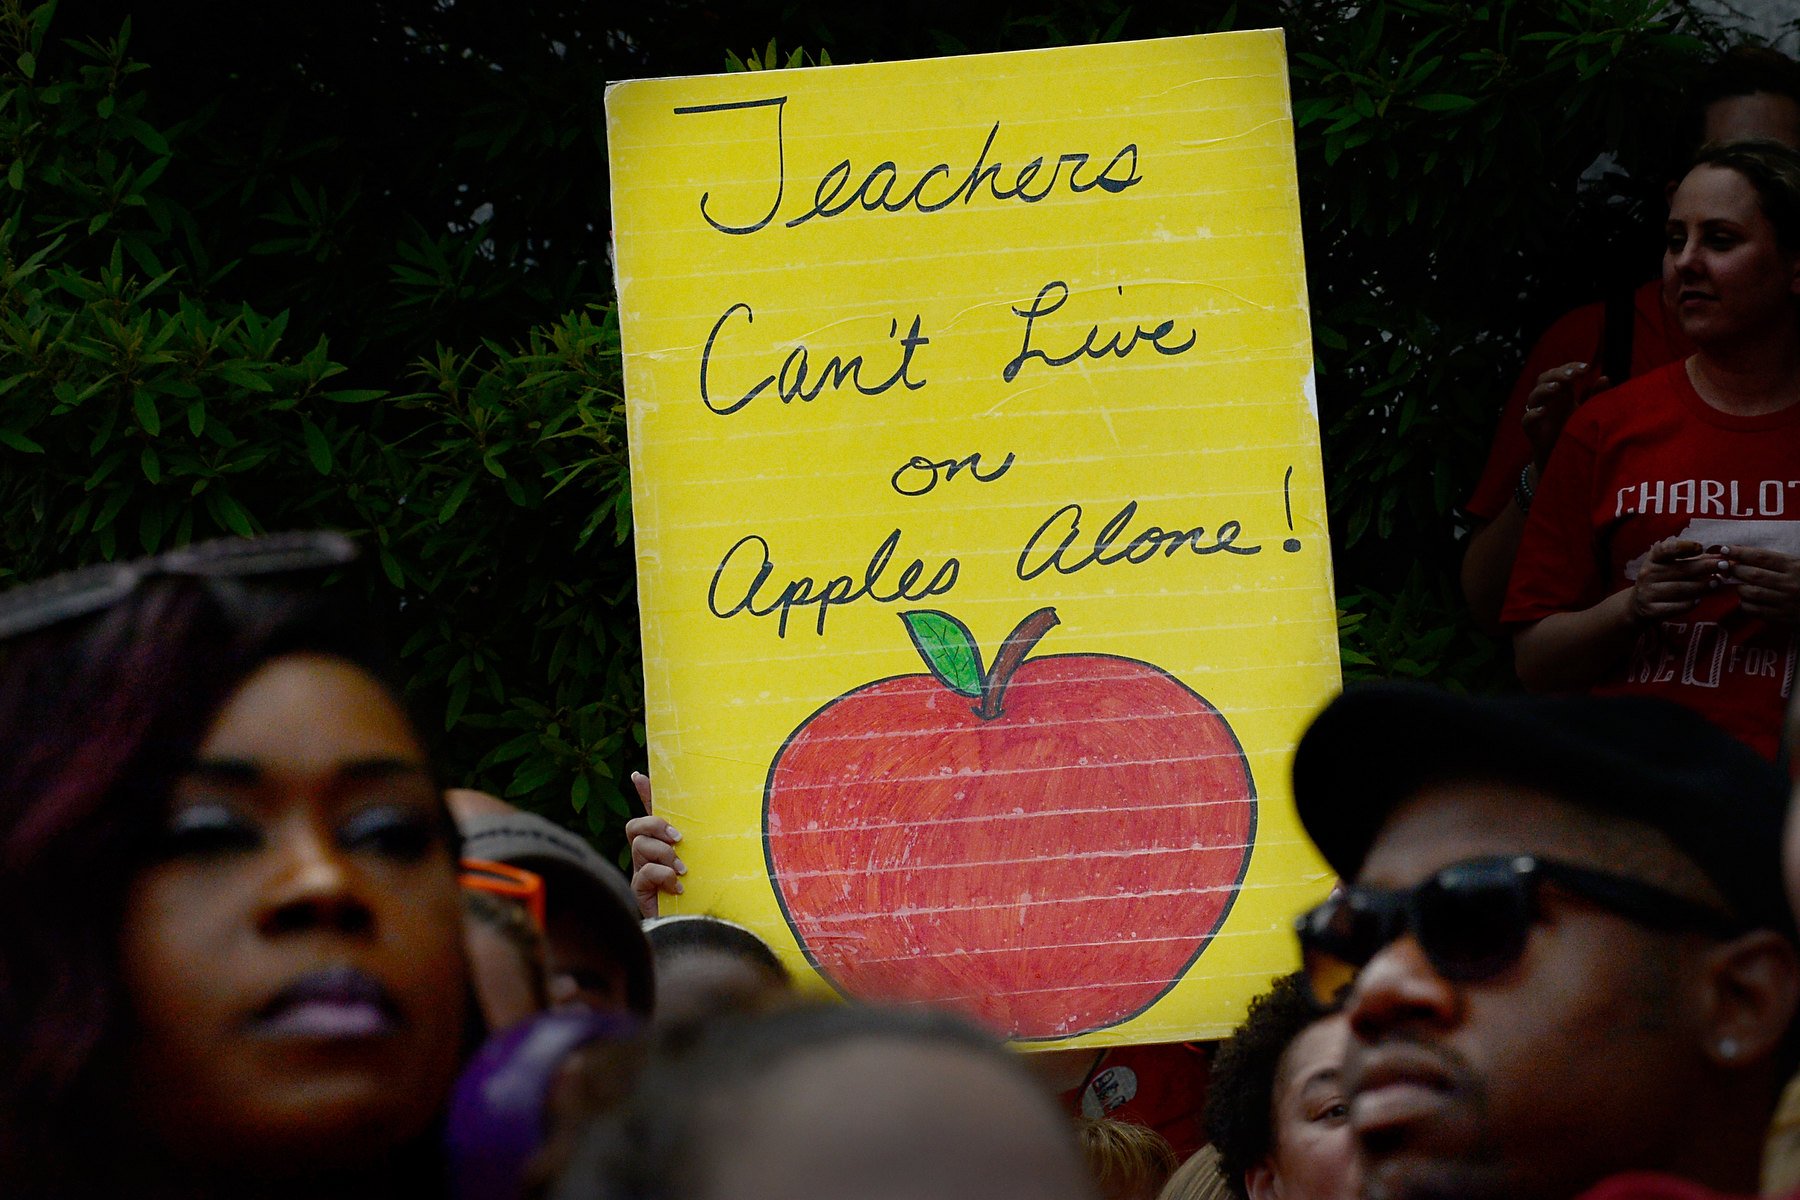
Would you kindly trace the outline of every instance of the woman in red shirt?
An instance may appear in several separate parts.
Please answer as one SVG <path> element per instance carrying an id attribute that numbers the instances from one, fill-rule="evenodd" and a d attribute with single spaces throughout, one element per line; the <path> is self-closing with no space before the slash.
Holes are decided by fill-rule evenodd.
<path id="1" fill-rule="evenodd" d="M 1777 752 L 1782 712 L 1800 664 L 1800 295 L 1800 154 L 1771 142 L 1739 142 L 1705 149 L 1672 198 L 1663 276 L 1666 300 L 1697 349 L 1693 355 L 1597 397 L 1571 416 L 1532 507 L 1502 618 L 1513 627 L 1520 680 L 1533 690 L 1655 694 L 1693 707 L 1773 759 Z"/>

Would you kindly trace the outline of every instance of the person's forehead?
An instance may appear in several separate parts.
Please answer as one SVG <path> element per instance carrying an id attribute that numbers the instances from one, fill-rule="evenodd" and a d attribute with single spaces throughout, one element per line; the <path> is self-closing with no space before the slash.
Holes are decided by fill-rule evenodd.
<path id="1" fill-rule="evenodd" d="M 215 715 L 200 748 L 201 754 L 234 757 L 283 756 L 307 763 L 330 764 L 343 757 L 394 755 L 423 758 L 407 715 L 379 681 L 362 668 L 336 657 L 297 652 L 264 662 L 237 684 Z"/>
<path id="2" fill-rule="evenodd" d="M 1277 1075 L 1284 1095 L 1294 1094 L 1319 1078 L 1333 1075 L 1341 1069 L 1349 1038 L 1348 1018 L 1342 1013 L 1337 1013 L 1317 1021 L 1300 1032 L 1283 1052 L 1278 1066 Z"/>
<path id="3" fill-rule="evenodd" d="M 778 1110 L 796 1126 L 849 1143 L 868 1140 L 883 1141 L 903 1130 L 926 1144 L 959 1145 L 966 1149 L 1023 1154 L 1038 1151 L 1061 1130 L 1046 1127 L 1047 1106 L 1034 1098 L 1028 1081 L 989 1057 L 962 1047 L 871 1037 L 801 1054 L 768 1075 L 763 1092 L 771 1116 Z"/>
<path id="4" fill-rule="evenodd" d="M 1724 97 L 1706 107 L 1704 138 L 1710 143 L 1758 138 L 1775 140 L 1800 149 L 1800 102 L 1787 95 L 1760 91 L 1744 95 Z"/>
<path id="5" fill-rule="evenodd" d="M 1077 1169 L 1071 1139 L 1050 1108 L 1018 1074 L 985 1057 L 958 1047 L 869 1038 L 803 1053 L 760 1078 L 752 1101 L 719 1151 L 715 1168 L 722 1178 L 735 1178 L 741 1186 L 730 1194 L 756 1196 L 817 1194 L 834 1186 L 838 1195 L 922 1195 L 921 1185 L 932 1180 L 935 1195 L 999 1194 L 974 1186 L 977 1176 L 1045 1186 L 1030 1194 L 1073 1196 Z"/>
<path id="6" fill-rule="evenodd" d="M 1671 199 L 1670 214 L 1672 220 L 1704 220 L 1717 218 L 1745 222 L 1761 220 L 1761 200 L 1753 185 L 1736 170 L 1719 164 L 1707 163 L 1697 167 L 1684 178 Z"/>
<path id="7" fill-rule="evenodd" d="M 740 956 L 718 948 L 704 947 L 661 952 L 654 955 L 659 984 L 674 979 L 693 986 L 742 986 L 750 988 L 770 985 L 772 976 L 765 967 Z"/>
<path id="8" fill-rule="evenodd" d="M 1452 863 L 1489 856 L 1527 854 L 1619 871 L 1654 879 L 1700 873 L 1661 831 L 1643 823 L 1577 803 L 1528 786 L 1494 780 L 1471 778 L 1431 782 L 1419 788 L 1393 808 L 1374 840 L 1355 881 L 1364 885 L 1390 888 L 1412 886 Z"/>

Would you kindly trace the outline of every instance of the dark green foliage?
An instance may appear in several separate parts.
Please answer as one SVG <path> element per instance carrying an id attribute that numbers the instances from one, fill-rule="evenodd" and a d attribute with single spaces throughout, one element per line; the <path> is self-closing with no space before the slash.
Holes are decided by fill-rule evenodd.
<path id="1" fill-rule="evenodd" d="M 371 553 L 422 711 L 440 716 L 449 775 L 617 837 L 643 737 L 616 326 L 609 309 L 582 307 L 518 332 L 516 344 L 469 338 L 469 351 L 440 350 L 392 375 L 347 371 L 324 340 L 331 318 L 227 300 L 242 272 L 207 249 L 220 236 L 161 187 L 184 132 L 147 123 L 141 69 L 128 57 L 128 32 L 100 42 L 70 44 L 47 37 L 51 9 L 0 6 L 0 143 L 11 151 L 0 193 L 0 508 L 0 572 L 29 576 L 217 534 L 324 525 L 355 532 Z M 382 297 L 403 306 L 438 284 L 383 290 Z M 421 275 L 446 274 L 445 265 L 421 253 Z"/>
<path id="2" fill-rule="evenodd" d="M 1458 517 L 1523 349 L 1557 312 L 1653 271 L 1661 184 L 1685 151 L 1678 93 L 1721 38 L 1680 0 L 1221 0 L 980 5 L 923 0 L 856 6 L 805 0 L 649 0 L 629 7 L 534 0 L 374 0 L 358 5 L 225 6 L 191 0 L 90 0 L 64 7 L 0 0 L 0 505 L 0 573 L 30 575 L 222 532 L 329 524 L 358 534 L 373 553 L 420 706 L 441 728 L 450 773 L 588 829 L 615 850 L 643 734 L 617 333 L 611 309 L 603 98 L 609 80 L 814 62 L 851 62 L 1282 25 L 1287 31 L 1347 671 L 1492 687 L 1509 675 L 1504 650 L 1468 627 L 1457 592 Z M 1630 173 L 1584 190 L 1578 180 L 1603 151 Z"/>

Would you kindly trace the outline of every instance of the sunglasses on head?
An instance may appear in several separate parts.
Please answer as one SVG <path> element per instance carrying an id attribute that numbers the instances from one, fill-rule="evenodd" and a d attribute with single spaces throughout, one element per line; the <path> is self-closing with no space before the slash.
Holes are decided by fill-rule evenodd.
<path id="1" fill-rule="evenodd" d="M 1526 855 L 1473 859 L 1448 866 L 1411 888 L 1395 890 L 1347 887 L 1296 920 L 1305 977 L 1313 1002 L 1325 1010 L 1342 1004 L 1362 967 L 1397 939 L 1410 933 L 1440 977 L 1459 983 L 1494 979 L 1517 962 L 1523 953 L 1532 927 L 1540 918 L 1539 894 L 1545 883 L 1646 927 L 1730 936 L 1747 930 L 1745 923 L 1715 908 L 1625 876 Z"/>
<path id="2" fill-rule="evenodd" d="M 546 917 L 546 897 L 543 879 L 539 874 L 507 864 L 482 859 L 464 858 L 460 862 L 459 881 L 464 890 L 492 895 L 521 905 L 529 913 L 535 926 L 540 932 L 544 930 Z"/>
<path id="3" fill-rule="evenodd" d="M 163 554 L 127 562 L 108 563 L 79 568 L 0 593 L 0 639 L 16 637 L 106 609 L 126 599 L 145 584 L 159 578 L 236 579 L 322 571 L 346 565 L 358 558 L 355 543 L 341 534 L 321 531 L 272 535 L 253 538 L 223 538 L 189 545 Z"/>

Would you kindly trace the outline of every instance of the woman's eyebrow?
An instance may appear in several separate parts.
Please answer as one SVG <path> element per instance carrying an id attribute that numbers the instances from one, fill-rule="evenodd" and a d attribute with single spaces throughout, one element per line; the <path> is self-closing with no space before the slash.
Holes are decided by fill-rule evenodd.
<path id="1" fill-rule="evenodd" d="M 1333 1066 L 1321 1068 L 1310 1075 L 1302 1083 L 1300 1090 L 1304 1093 L 1322 1085 L 1337 1084 L 1341 1075 L 1341 1068 Z"/>
<path id="2" fill-rule="evenodd" d="M 350 781 L 380 780 L 409 775 L 430 778 L 430 772 L 422 761 L 398 756 L 381 755 L 339 761 L 331 765 L 331 773 Z M 181 773 L 185 777 L 221 784 L 248 785 L 258 783 L 265 774 L 263 767 L 255 760 L 229 757 L 203 757 L 191 762 Z"/>
<path id="3" fill-rule="evenodd" d="M 374 756 L 365 758 L 343 761 L 335 765 L 335 773 L 344 778 L 358 781 L 390 778 L 395 776 L 414 775 L 430 779 L 430 772 L 422 761 L 396 756 Z"/>

